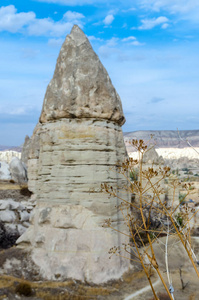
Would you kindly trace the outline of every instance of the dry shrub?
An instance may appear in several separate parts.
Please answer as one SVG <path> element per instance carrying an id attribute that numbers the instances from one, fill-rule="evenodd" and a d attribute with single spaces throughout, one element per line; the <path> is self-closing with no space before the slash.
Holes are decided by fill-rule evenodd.
<path id="1" fill-rule="evenodd" d="M 27 185 L 24 185 L 20 187 L 20 193 L 21 195 L 30 197 L 32 194 L 31 190 L 30 192 Z"/>
<path id="2" fill-rule="evenodd" d="M 29 283 L 25 282 L 23 282 L 19 283 L 16 287 L 16 291 L 15 289 L 16 293 L 17 293 L 21 295 L 27 296 L 28 297 L 32 295 L 32 289 Z"/>

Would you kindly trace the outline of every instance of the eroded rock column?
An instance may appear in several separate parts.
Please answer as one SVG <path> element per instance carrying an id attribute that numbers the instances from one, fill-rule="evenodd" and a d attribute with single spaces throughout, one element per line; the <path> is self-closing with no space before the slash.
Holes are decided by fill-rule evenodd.
<path id="1" fill-rule="evenodd" d="M 121 190 L 126 183 L 125 179 L 118 174 L 117 167 L 124 161 L 126 154 L 121 127 L 125 121 L 120 98 L 115 90 L 105 69 L 94 52 L 88 40 L 79 27 L 74 26 L 70 34 L 66 38 L 59 55 L 54 75 L 47 89 L 39 123 L 33 137 L 39 139 L 39 149 L 32 144 L 28 162 L 29 180 L 29 187 L 34 193 L 38 200 L 30 228 L 18 241 L 19 246 L 30 249 L 32 259 L 40 268 L 42 276 L 47 279 L 60 279 L 71 278 L 99 283 L 118 278 L 128 269 L 129 260 L 113 256 L 110 260 L 108 252 L 111 247 L 120 245 L 124 242 L 128 242 L 127 238 L 116 231 L 103 227 L 104 220 L 109 218 L 113 220 L 112 226 L 119 231 L 128 232 L 123 220 L 116 207 L 120 202 L 118 197 L 112 198 L 107 194 L 101 191 L 101 183 L 105 182 L 117 189 L 118 195 L 122 196 L 125 200 L 129 199 L 129 194 Z"/>

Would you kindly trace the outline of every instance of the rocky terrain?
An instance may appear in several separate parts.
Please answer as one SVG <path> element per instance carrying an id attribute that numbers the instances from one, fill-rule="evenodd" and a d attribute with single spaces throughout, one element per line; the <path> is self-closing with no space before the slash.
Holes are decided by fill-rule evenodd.
<path id="1" fill-rule="evenodd" d="M 128 144 L 128 140 L 131 139 L 142 139 L 146 142 L 150 140 L 151 138 L 151 143 L 157 148 L 184 148 L 188 146 L 186 140 L 194 147 L 199 147 L 199 130 L 180 130 L 179 132 L 176 130 L 170 131 L 172 130 L 161 130 L 159 131 L 148 130 L 144 131 L 139 131 L 127 132 L 122 135 L 124 135 L 124 139 L 129 153 L 133 151 Z M 151 136 L 153 136 L 152 140 Z"/>
<path id="2" fill-rule="evenodd" d="M 5 180 L 1 180 L 0 183 L 0 249 L 8 248 L 14 245 L 16 240 L 19 236 L 23 234 L 30 225 L 29 221 L 32 210 L 35 205 L 34 201 L 30 200 L 30 192 L 24 187 L 20 187 L 19 185 L 11 183 Z"/>

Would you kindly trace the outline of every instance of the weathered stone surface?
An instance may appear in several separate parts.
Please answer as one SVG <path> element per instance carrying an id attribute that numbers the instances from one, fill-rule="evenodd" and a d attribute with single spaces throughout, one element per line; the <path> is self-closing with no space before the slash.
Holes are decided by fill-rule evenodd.
<path id="1" fill-rule="evenodd" d="M 0 211 L 0 221 L 8 223 L 12 223 L 15 222 L 16 218 L 15 214 L 14 212 L 9 210 L 4 210 L 6 211 Z"/>
<path id="2" fill-rule="evenodd" d="M 41 125 L 42 124 L 38 123 L 35 128 L 32 135 L 29 146 L 28 161 L 28 177 L 29 181 L 28 182 L 29 190 L 33 192 L 35 195 L 36 197 L 36 189 L 38 174 L 39 167 L 39 163 L 40 143 L 40 137 Z"/>
<path id="3" fill-rule="evenodd" d="M 9 167 L 8 163 L 7 163 L 4 161 L 0 161 L 0 179 L 3 180 L 7 180 L 11 179 L 10 170 L 9 172 Z"/>
<path id="4" fill-rule="evenodd" d="M 105 119 L 113 121 L 121 125 L 125 122 L 125 120 L 122 109 L 121 101 L 115 89 L 112 84 L 107 72 L 101 63 L 98 57 L 92 48 L 87 38 L 78 26 L 74 26 L 70 35 L 67 36 L 65 41 L 61 48 L 53 78 L 50 83 L 47 89 L 40 119 L 40 122 L 45 123 L 48 121 L 63 118 L 86 118 Z"/>
<path id="5" fill-rule="evenodd" d="M 18 202 L 17 202 L 10 198 L 7 199 L 1 199 L 0 202 L 0 210 L 6 210 L 4 209 L 15 210 L 21 210 L 26 208 Z"/>
<path id="6" fill-rule="evenodd" d="M 31 250 L 31 258 L 39 267 L 44 278 L 51 279 L 61 279 L 72 278 L 97 283 L 101 283 L 121 276 L 129 268 L 129 260 L 115 256 L 110 261 L 108 252 L 111 247 L 120 246 L 124 242 L 128 243 L 128 239 L 117 231 L 102 227 L 105 219 L 112 218 L 114 229 L 128 232 L 122 217 L 118 212 L 116 206 L 120 203 L 117 197 L 113 198 L 101 191 L 101 183 L 106 182 L 117 190 L 118 195 L 128 199 L 128 193 L 121 192 L 122 187 L 126 184 L 126 180 L 117 173 L 117 166 L 124 161 L 126 154 L 121 127 L 124 121 L 121 102 L 105 70 L 84 34 L 78 27 L 74 26 L 70 35 L 66 39 L 61 49 L 54 75 L 47 89 L 40 119 L 31 139 L 28 165 L 29 179 L 29 188 L 37 199 L 37 204 L 31 219 L 32 224 L 29 228 L 17 241 L 19 246 Z"/>
<path id="7" fill-rule="evenodd" d="M 6 198 L 8 199 L 0 199 L 0 227 L 3 223 L 4 230 L 4 234 L 7 235 L 16 236 L 15 242 L 18 237 L 26 231 L 26 230 L 30 225 L 29 221 L 31 217 L 32 210 L 34 206 L 35 205 L 26 205 L 29 203 L 26 201 L 22 202 L 16 201 L 17 200 L 10 198 Z M 0 239 L 0 248 L 4 246 L 2 246 L 2 241 Z M 13 244 L 9 245 L 12 246 Z"/>
<path id="8" fill-rule="evenodd" d="M 157 152 L 154 147 L 155 146 L 149 146 L 147 151 L 143 156 L 143 163 L 146 164 L 152 164 L 159 165 L 164 164 L 164 160 L 161 155 L 160 157 Z"/>
<path id="9" fill-rule="evenodd" d="M 12 179 L 16 182 L 21 183 L 27 182 L 27 171 L 26 167 L 20 159 L 14 156 L 9 166 Z"/>
<path id="10" fill-rule="evenodd" d="M 21 160 L 27 167 L 29 154 L 31 140 L 30 139 L 28 135 L 26 135 L 22 150 L 21 155 Z"/>

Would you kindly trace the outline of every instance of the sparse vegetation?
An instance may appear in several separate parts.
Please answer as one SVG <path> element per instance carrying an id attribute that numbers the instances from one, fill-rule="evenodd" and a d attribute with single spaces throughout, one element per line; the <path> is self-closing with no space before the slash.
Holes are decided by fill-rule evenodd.
<path id="1" fill-rule="evenodd" d="M 192 190 L 191 183 L 182 183 L 176 178 L 170 177 L 171 172 L 168 167 L 153 166 L 143 169 L 143 155 L 148 151 L 147 146 L 143 141 L 132 140 L 131 142 L 134 147 L 139 153 L 140 160 L 138 161 L 131 158 L 127 159 L 119 169 L 119 173 L 123 175 L 129 182 L 126 188 L 134 195 L 136 200 L 129 202 L 125 199 L 121 199 L 121 204 L 117 207 L 123 216 L 124 220 L 129 228 L 129 234 L 130 242 L 127 244 L 123 244 L 123 248 L 130 256 L 131 262 L 136 261 L 140 263 L 146 275 L 154 295 L 154 299 L 158 299 L 158 296 L 155 291 L 150 276 L 149 269 L 154 269 L 160 278 L 167 294 L 166 298 L 159 299 L 173 299 L 173 292 L 168 288 L 157 261 L 154 250 L 154 244 L 161 236 L 166 235 L 165 248 L 165 260 L 169 287 L 173 286 L 169 275 L 167 250 L 168 244 L 168 240 L 171 236 L 179 241 L 186 251 L 196 273 L 199 278 L 199 274 L 194 259 L 196 258 L 190 243 L 190 233 L 189 222 L 194 216 L 196 212 L 182 203 Z M 167 201 L 165 196 L 165 190 L 161 183 L 169 179 L 169 188 L 173 195 Z M 117 194 L 112 187 L 106 184 L 102 184 L 102 188 L 111 196 L 117 197 Z M 137 180 L 128 180 L 127 171 L 132 175 L 134 169 L 139 166 L 139 174 Z M 120 256 L 122 248 L 114 246 L 109 252 L 112 257 L 113 254 Z M 181 195 L 178 203 L 175 202 L 176 192 L 180 186 L 186 193 Z M 111 219 L 105 221 L 105 226 L 109 227 L 117 231 L 111 224 Z"/>
<path id="2" fill-rule="evenodd" d="M 135 170 L 131 170 L 130 173 L 130 179 L 133 181 L 137 181 L 138 180 L 139 170 L 137 169 L 133 169 Z"/>
<path id="3" fill-rule="evenodd" d="M 31 190 L 30 192 L 27 185 L 23 185 L 21 186 L 20 187 L 20 193 L 21 195 L 30 197 L 32 194 Z"/>
<path id="4" fill-rule="evenodd" d="M 16 293 L 18 293 L 20 295 L 26 296 L 28 297 L 32 295 L 32 290 L 31 285 L 27 282 L 20 282 L 16 287 L 16 291 L 15 289 Z"/>
<path id="5" fill-rule="evenodd" d="M 184 200 L 185 200 L 186 196 L 186 194 L 182 193 L 184 194 L 180 193 L 179 196 L 179 201 L 182 205 Z"/>

